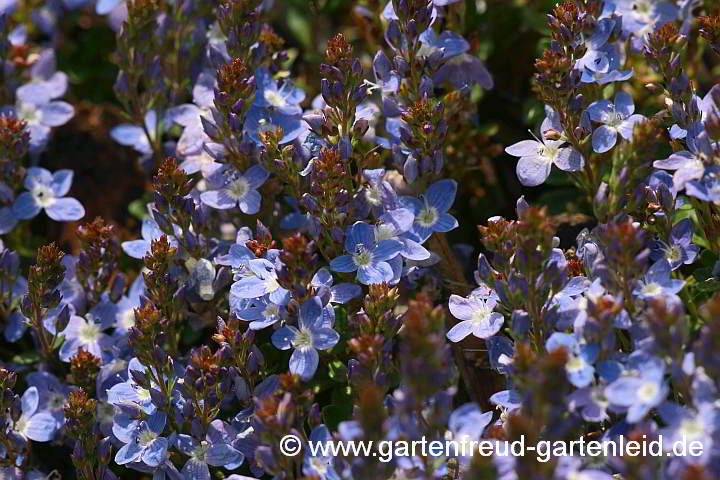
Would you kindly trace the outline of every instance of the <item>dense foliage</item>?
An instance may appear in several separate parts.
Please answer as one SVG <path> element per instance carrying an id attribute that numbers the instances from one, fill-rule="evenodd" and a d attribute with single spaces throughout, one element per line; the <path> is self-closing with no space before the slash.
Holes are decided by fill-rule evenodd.
<path id="1" fill-rule="evenodd" d="M 700 480 L 720 478 L 720 82 L 720 4 L 714 0 L 573 0 L 560 3 L 526 0 L 232 0 L 213 2 L 198 0 L 0 0 L 0 410 L 0 479 L 343 479 Z M 498 452 L 511 441 L 617 440 L 620 436 L 647 442 L 657 438 L 695 440 L 704 446 L 701 456 L 507 456 Z M 494 455 L 329 456 L 313 454 L 307 442 L 486 439 L 498 448 Z M 302 440 L 303 453 L 288 457 L 280 446 L 288 433 Z"/>

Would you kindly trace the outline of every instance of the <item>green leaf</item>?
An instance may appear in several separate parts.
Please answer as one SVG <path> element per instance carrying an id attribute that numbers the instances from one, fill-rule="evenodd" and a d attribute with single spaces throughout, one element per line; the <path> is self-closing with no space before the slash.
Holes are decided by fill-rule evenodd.
<path id="1" fill-rule="evenodd" d="M 348 378 L 348 369 L 342 361 L 337 360 L 330 363 L 328 367 L 329 371 L 329 377 L 334 381 L 342 383 L 346 383 Z"/>
<path id="2" fill-rule="evenodd" d="M 41 358 L 39 353 L 34 351 L 26 352 L 13 356 L 10 363 L 14 363 L 22 365 L 28 365 L 33 364 L 38 362 Z"/>
<path id="3" fill-rule="evenodd" d="M 147 211 L 146 202 L 142 199 L 137 199 L 133 201 L 128 205 L 128 210 L 131 215 L 139 220 L 143 220 L 149 216 Z"/>

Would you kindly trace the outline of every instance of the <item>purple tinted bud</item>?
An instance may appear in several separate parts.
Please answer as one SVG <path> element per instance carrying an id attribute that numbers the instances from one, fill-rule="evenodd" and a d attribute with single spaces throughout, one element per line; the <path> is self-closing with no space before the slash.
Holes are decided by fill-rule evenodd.
<path id="1" fill-rule="evenodd" d="M 417 179 L 418 175 L 418 168 L 417 159 L 413 155 L 409 155 L 405 161 L 403 168 L 403 175 L 405 179 L 408 183 L 413 183 Z"/>
<path id="2" fill-rule="evenodd" d="M 57 316 L 56 321 L 56 331 L 64 331 L 67 326 L 69 322 L 70 318 L 70 310 L 68 306 L 69 305 L 65 305 Z"/>
<path id="3" fill-rule="evenodd" d="M 113 279 L 111 284 L 110 291 L 110 300 L 113 302 L 117 302 L 121 298 L 124 291 L 125 285 L 125 277 L 123 273 L 119 272 Z"/>
<path id="4" fill-rule="evenodd" d="M 332 228 L 331 233 L 332 240 L 340 244 L 344 243 L 345 235 L 343 230 L 339 227 L 336 226 Z"/>

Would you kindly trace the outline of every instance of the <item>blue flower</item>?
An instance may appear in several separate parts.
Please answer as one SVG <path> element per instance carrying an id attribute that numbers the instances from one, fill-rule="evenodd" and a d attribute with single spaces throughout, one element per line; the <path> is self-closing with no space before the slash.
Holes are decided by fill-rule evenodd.
<path id="1" fill-rule="evenodd" d="M 706 168 L 704 175 L 698 180 L 689 181 L 686 185 L 686 193 L 690 196 L 697 198 L 703 201 L 719 204 L 720 202 L 720 166 L 713 165 Z"/>
<path id="2" fill-rule="evenodd" d="M 333 271 L 342 272 L 350 272 L 357 271 L 357 280 L 366 285 L 377 283 L 387 282 L 393 278 L 393 271 L 387 261 L 398 255 L 403 245 L 397 240 L 382 240 L 376 243 L 373 227 L 363 222 L 355 222 L 348 230 L 345 240 L 345 250 L 348 254 L 337 257 L 330 262 L 330 267 Z"/>
<path id="3" fill-rule="evenodd" d="M 602 153 L 609 151 L 616 144 L 618 132 L 625 140 L 632 140 L 634 126 L 638 123 L 647 120 L 644 116 L 638 114 L 634 114 L 634 104 L 631 96 L 624 92 L 617 92 L 614 104 L 608 100 L 599 100 L 592 103 L 588 108 L 589 117 L 595 122 L 603 124 L 596 128 L 592 136 L 592 144 L 595 152 Z"/>
<path id="4" fill-rule="evenodd" d="M 548 140 L 543 137 L 542 141 L 536 140 L 524 140 L 505 148 L 506 153 L 520 158 L 516 167 L 517 177 L 524 186 L 536 186 L 541 184 L 549 177 L 553 163 L 562 170 L 570 172 L 580 170 L 584 165 L 584 157 L 572 147 L 560 147 L 566 142 L 562 140 Z"/>
<path id="5" fill-rule="evenodd" d="M 244 126 L 245 130 L 249 133 L 251 138 L 259 145 L 263 145 L 259 134 L 269 131 L 275 131 L 279 127 L 283 129 L 283 137 L 279 144 L 286 144 L 291 142 L 305 134 L 309 128 L 306 122 L 302 119 L 300 115 L 288 115 L 276 110 L 272 110 L 253 105 L 249 111 Z"/>
<path id="6" fill-rule="evenodd" d="M 317 368 L 319 361 L 319 355 L 317 350 L 328 350 L 337 344 L 340 338 L 337 332 L 327 327 L 324 321 L 322 302 L 318 297 L 310 297 L 300 308 L 298 322 L 298 327 L 287 325 L 274 332 L 272 336 L 272 344 L 282 350 L 294 349 L 289 362 L 289 369 L 291 373 L 301 376 L 304 381 L 312 378 Z"/>
<path id="7" fill-rule="evenodd" d="M 673 226 L 671 232 L 669 242 L 657 241 L 654 249 L 651 253 L 651 259 L 656 261 L 663 258 L 668 261 L 672 270 L 675 270 L 684 264 L 692 264 L 695 260 L 700 250 L 699 246 L 692 244 L 692 239 L 694 231 L 693 223 L 691 219 L 685 218 Z"/>
<path id="8" fill-rule="evenodd" d="M 333 277 L 327 269 L 321 267 L 315 274 L 311 280 L 310 285 L 316 287 L 324 287 L 329 289 L 330 296 L 328 301 L 331 303 L 343 304 L 362 295 L 362 288 L 354 283 L 341 283 L 333 285 Z"/>
<path id="9" fill-rule="evenodd" d="M 464 452 L 461 450 L 456 453 L 461 456 L 468 457 L 472 456 L 475 452 L 469 449 L 471 442 L 477 442 L 481 438 L 484 431 L 492 420 L 493 415 L 493 411 L 483 412 L 477 403 L 466 403 L 453 411 L 450 415 L 448 423 L 448 427 L 452 433 L 452 440 L 458 443 L 460 448 L 468 449 Z"/>
<path id="10" fill-rule="evenodd" d="M 146 368 L 136 357 L 130 360 L 127 369 L 127 380 L 113 385 L 107 392 L 108 403 L 117 406 L 131 406 L 148 415 L 153 414 L 158 410 L 153 403 L 150 391 L 137 383 L 133 376 L 133 370 L 145 376 Z M 122 435 L 122 432 L 127 432 L 136 426 L 137 419 L 126 415 L 125 412 L 120 412 L 116 417 L 113 427 L 116 436 Z M 151 389 L 156 388 L 151 385 Z"/>
<path id="11" fill-rule="evenodd" d="M 631 355 L 632 364 L 636 367 L 630 371 L 635 375 L 624 375 L 611 383 L 605 388 L 605 396 L 613 410 L 620 412 L 627 412 L 626 419 L 627 423 L 634 423 L 643 419 L 650 409 L 660 404 L 668 396 L 669 388 L 664 379 L 664 362 L 656 357 L 649 357 L 644 352 L 638 351 Z"/>
<path id="12" fill-rule="evenodd" d="M 243 454 L 226 443 L 220 442 L 213 442 L 208 438 L 200 442 L 188 435 L 181 434 L 176 437 L 176 445 L 181 452 L 190 457 L 186 462 L 181 471 L 185 480 L 210 480 L 210 475 L 209 466 L 222 467 L 231 464 L 239 464 Z"/>
<path id="13" fill-rule="evenodd" d="M 317 451 L 314 456 L 309 448 L 305 454 L 303 461 L 303 474 L 312 478 L 319 478 L 323 480 L 341 480 L 333 465 L 332 451 L 329 455 L 323 455 L 323 447 L 329 451 L 329 445 L 333 440 L 332 436 L 327 427 L 323 424 L 314 427 L 310 435 L 309 440 L 314 446 Z"/>
<path id="14" fill-rule="evenodd" d="M 126 241 L 122 242 L 121 246 L 127 255 L 133 258 L 142 259 L 150 252 L 152 242 L 166 235 L 160 228 L 158 224 L 154 219 L 148 217 L 142 220 L 141 233 L 142 239 Z M 177 241 L 174 236 L 167 236 L 169 242 L 172 247 L 177 247 Z"/>
<path id="15" fill-rule="evenodd" d="M 662 160 L 657 160 L 652 163 L 655 168 L 667 170 L 674 170 L 672 182 L 674 193 L 682 191 L 688 182 L 701 179 L 705 171 L 705 165 L 702 159 L 702 154 L 689 151 L 679 151 L 672 154 L 667 158 Z"/>
<path id="16" fill-rule="evenodd" d="M 247 306 L 234 312 L 237 317 L 241 320 L 250 322 L 248 327 L 252 330 L 261 330 L 276 323 L 285 317 L 286 311 L 285 306 L 276 304 L 266 299 L 255 299 Z"/>
<path id="17" fill-rule="evenodd" d="M 255 71 L 256 93 L 254 104 L 256 106 L 275 110 L 286 115 L 297 115 L 303 112 L 300 104 L 305 98 L 305 93 L 303 90 L 296 88 L 288 81 L 278 82 L 273 79 L 271 74 L 268 69 L 264 67 L 260 67 Z"/>
<path id="18" fill-rule="evenodd" d="M 675 295 L 683 288 L 685 284 L 684 280 L 675 279 L 671 278 L 672 273 L 672 269 L 667 259 L 661 259 L 652 265 L 645 274 L 643 280 L 639 281 L 632 293 L 642 299 L 650 299 L 658 296 Z"/>
<path id="19" fill-rule="evenodd" d="M 101 359 L 104 357 L 103 352 L 110 349 L 113 342 L 110 336 L 104 333 L 103 330 L 109 327 L 108 322 L 102 323 L 97 323 L 93 320 L 88 320 L 79 316 L 71 316 L 67 327 L 61 332 L 65 339 L 59 353 L 60 359 L 65 362 L 69 362 L 71 357 L 75 355 L 81 348 Z"/>
<path id="20" fill-rule="evenodd" d="M 461 297 L 457 295 L 451 295 L 449 301 L 449 308 L 453 316 L 461 321 L 452 327 L 447 333 L 447 338 L 454 342 L 458 342 L 462 340 L 472 333 L 477 338 L 487 339 L 498 332 L 504 323 L 504 318 L 502 314 L 493 310 L 497 302 L 497 295 L 493 293 L 487 296 L 471 295 L 467 298 Z"/>
<path id="21" fill-rule="evenodd" d="M 254 165 L 242 174 L 233 168 L 228 166 L 217 170 L 208 178 L 208 182 L 217 189 L 202 192 L 200 198 L 205 204 L 213 208 L 224 210 L 234 208 L 239 205 L 241 211 L 246 214 L 251 215 L 260 211 L 261 197 L 257 190 L 269 176 L 269 172 L 259 165 Z"/>
<path id="22" fill-rule="evenodd" d="M 129 436 L 117 437 L 125 445 L 119 449 L 114 459 L 118 465 L 123 465 L 135 462 L 141 462 L 150 467 L 157 467 L 165 463 L 168 457 L 168 449 L 169 443 L 167 438 L 160 436 L 164 429 L 166 421 L 166 415 L 159 412 L 159 414 L 139 422 L 136 428 L 132 430 Z"/>
<path id="23" fill-rule="evenodd" d="M 51 127 L 55 127 L 63 125 L 69 121 L 74 115 L 74 108 L 68 103 L 61 101 L 50 101 L 48 97 L 44 95 L 44 98 L 39 98 L 31 102 L 26 102 L 18 101 L 17 106 L 7 106 L 0 108 L 0 114 L 14 116 L 21 120 L 24 120 L 30 133 L 30 152 L 33 154 L 38 154 L 44 149 L 48 142 L 50 137 Z"/>
<path id="24" fill-rule="evenodd" d="M 50 413 L 56 420 L 58 429 L 62 428 L 65 422 L 64 410 L 71 388 L 64 384 L 56 377 L 50 373 L 42 371 L 28 373 L 26 380 L 28 385 L 37 388 L 39 396 L 39 404 L 38 409 Z"/>
<path id="25" fill-rule="evenodd" d="M 582 71 L 581 81 L 584 83 L 596 83 L 604 85 L 609 83 L 628 80 L 633 74 L 633 70 L 620 70 L 625 62 L 625 56 L 623 50 L 616 43 L 611 44 L 606 44 L 596 49 L 588 49 L 584 56 L 576 62 L 575 68 Z"/>
<path id="26" fill-rule="evenodd" d="M 267 295 L 270 301 L 279 305 L 285 305 L 289 299 L 289 291 L 279 285 L 276 269 L 274 265 L 269 261 L 265 259 L 250 259 L 247 264 L 247 268 L 241 278 L 231 285 L 231 295 L 240 298 L 250 299 L 259 298 Z"/>
<path id="27" fill-rule="evenodd" d="M 634 48 L 639 50 L 645 43 L 647 34 L 651 33 L 655 26 L 659 26 L 677 20 L 680 12 L 679 7 L 673 3 L 667 1 L 647 0 L 633 0 L 619 1 L 615 0 L 616 8 L 616 13 L 622 15 L 622 27 L 627 36 L 631 36 Z"/>
<path id="28" fill-rule="evenodd" d="M 84 208 L 76 198 L 64 197 L 70 189 L 74 173 L 70 170 L 59 170 L 51 174 L 48 170 L 38 167 L 30 167 L 27 172 L 24 185 L 28 191 L 20 194 L 13 205 L 13 214 L 19 219 L 29 219 L 34 217 L 43 209 L 50 218 L 56 221 L 75 221 L 84 217 L 85 213 Z"/>
<path id="29" fill-rule="evenodd" d="M 25 439 L 41 442 L 51 441 L 54 437 L 58 427 L 56 419 L 48 412 L 39 409 L 39 393 L 37 387 L 31 386 L 24 393 L 21 398 L 21 414 L 18 420 L 13 423 L 13 431 Z"/>
<path id="30" fill-rule="evenodd" d="M 593 365 L 597 359 L 599 352 L 598 344 L 580 344 L 574 336 L 566 333 L 556 332 L 549 337 L 546 343 L 546 348 L 549 353 L 561 349 L 567 350 L 568 359 L 565 368 L 569 380 L 575 387 L 582 388 L 588 386 L 594 379 L 594 374 L 595 370 Z"/>
<path id="31" fill-rule="evenodd" d="M 122 145 L 131 147 L 138 152 L 144 155 L 149 155 L 153 153 L 152 143 L 159 134 L 161 126 L 158 121 L 156 111 L 150 110 L 145 114 L 144 121 L 145 128 L 137 125 L 129 124 L 122 124 L 118 125 L 111 130 L 110 134 L 113 139 Z"/>
<path id="32" fill-rule="evenodd" d="M 447 213 L 454 202 L 458 184 L 452 179 L 444 179 L 431 184 L 426 193 L 419 198 L 407 197 L 401 197 L 400 203 L 415 215 L 413 226 L 410 232 L 416 241 L 423 243 L 428 239 L 433 232 L 446 232 L 457 228 L 458 222 L 454 217 Z"/>

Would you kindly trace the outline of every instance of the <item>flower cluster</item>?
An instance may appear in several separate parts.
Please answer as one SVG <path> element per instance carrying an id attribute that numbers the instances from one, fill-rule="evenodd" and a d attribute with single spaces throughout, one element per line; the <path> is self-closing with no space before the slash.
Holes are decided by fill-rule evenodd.
<path id="1" fill-rule="evenodd" d="M 60 223 L 84 220 L 85 208 L 71 193 L 73 170 L 39 167 L 53 128 L 70 121 L 75 108 L 61 99 L 68 89 L 68 76 L 55 68 L 56 29 L 62 26 L 64 10 L 84 8 L 86 2 L 65 0 L 40 7 L 20 1 L 0 5 L 0 320 L 4 336 L 0 358 L 0 478 L 48 478 L 43 469 L 85 480 L 151 478 L 160 480 L 337 479 L 708 479 L 720 477 L 720 88 L 689 79 L 702 55 L 720 55 L 720 13 L 712 1 L 572 0 L 557 4 L 548 16 L 547 47 L 536 62 L 533 82 L 544 116 L 536 133 L 505 148 L 522 187 L 570 188 L 586 227 L 567 234 L 568 217 L 529 190 L 515 202 L 515 220 L 493 215 L 477 227 L 481 254 L 460 241 L 474 184 L 466 175 L 484 135 L 476 117 L 479 97 L 493 94 L 495 82 L 480 57 L 477 38 L 461 34 L 464 16 L 479 15 L 480 3 L 451 0 L 360 1 L 353 11 L 374 49 L 368 53 L 349 31 L 329 37 L 314 74 L 296 78 L 295 55 L 267 20 L 273 1 L 100 0 L 94 8 L 115 27 L 117 75 L 113 89 L 126 119 L 107 132 L 116 143 L 141 155 L 134 175 L 142 176 L 149 192 L 131 208 L 141 222 L 135 234 L 99 217 L 40 247 L 39 212 Z M 700 457 L 537 458 L 501 456 L 504 444 L 518 439 L 572 441 L 586 436 L 615 442 L 620 435 L 649 442 L 660 436 L 703 444 Z M 323 456 L 308 447 L 310 442 L 418 440 L 492 441 L 494 455 L 402 456 Z M 300 439 L 304 453 L 293 458 L 281 451 L 280 440 L 290 433 Z"/>

